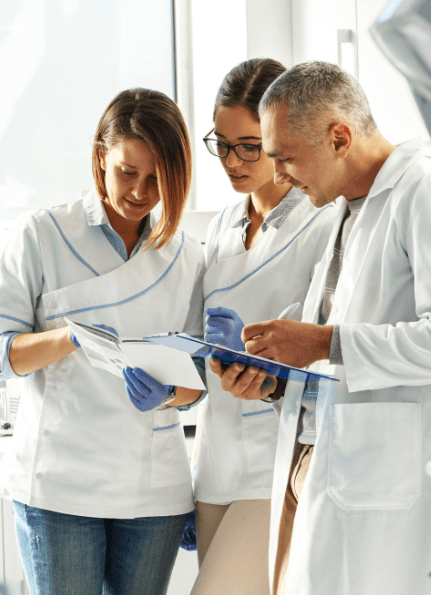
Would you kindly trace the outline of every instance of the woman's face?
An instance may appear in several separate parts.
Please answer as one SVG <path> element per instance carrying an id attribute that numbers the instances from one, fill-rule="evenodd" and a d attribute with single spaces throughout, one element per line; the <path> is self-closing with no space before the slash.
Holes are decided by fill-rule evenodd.
<path id="1" fill-rule="evenodd" d="M 105 153 L 99 152 L 101 166 L 105 173 L 105 185 L 107 193 L 105 203 L 108 207 L 108 217 L 111 209 L 118 215 L 130 222 L 139 224 L 143 218 L 157 205 L 160 199 L 157 180 L 157 176 L 154 161 L 148 145 L 141 140 L 136 138 L 124 137 L 121 141 Z"/>
<path id="2" fill-rule="evenodd" d="M 249 110 L 241 106 L 230 107 L 220 106 L 216 111 L 214 122 L 215 126 L 214 133 L 218 140 L 234 145 L 241 143 L 249 145 L 258 145 L 262 143 L 260 123 L 255 120 Z M 231 148 L 227 157 L 220 159 L 235 191 L 249 194 L 257 191 L 267 185 L 273 185 L 274 171 L 271 159 L 261 150 L 259 161 L 249 162 L 241 160 Z"/>

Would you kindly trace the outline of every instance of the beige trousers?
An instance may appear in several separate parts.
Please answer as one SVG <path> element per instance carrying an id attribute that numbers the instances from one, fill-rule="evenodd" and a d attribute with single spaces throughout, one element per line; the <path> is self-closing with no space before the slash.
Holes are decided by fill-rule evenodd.
<path id="1" fill-rule="evenodd" d="M 274 574 L 274 586 L 273 595 L 284 595 L 286 573 L 289 559 L 291 538 L 292 534 L 295 515 L 299 498 L 302 491 L 307 473 L 310 465 L 312 453 L 314 447 L 310 445 L 298 445 L 297 451 L 293 461 L 292 468 L 285 497 L 280 525 L 277 555 Z"/>
<path id="2" fill-rule="evenodd" d="M 197 543 L 200 571 L 190 595 L 269 595 L 268 551 L 270 516 L 270 499 L 266 500 L 247 500 L 237 501 L 227 505 L 219 505 L 196 502 Z"/>

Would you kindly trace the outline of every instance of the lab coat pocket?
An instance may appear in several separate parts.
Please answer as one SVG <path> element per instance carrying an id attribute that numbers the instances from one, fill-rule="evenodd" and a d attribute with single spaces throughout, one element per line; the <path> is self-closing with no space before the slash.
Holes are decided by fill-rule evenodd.
<path id="1" fill-rule="evenodd" d="M 374 509 L 400 510 L 409 509 L 421 492 L 421 408 L 419 403 L 393 402 L 374 402 L 370 403 L 335 404 L 332 409 L 331 432 L 329 439 L 329 464 L 328 489 L 330 497 L 344 510 Z"/>
<path id="2" fill-rule="evenodd" d="M 182 423 L 178 418 L 178 414 L 174 416 L 174 411 L 154 411 L 154 423 L 151 448 L 151 487 L 162 487 L 180 485 L 191 481 L 191 475 Z"/>
<path id="3" fill-rule="evenodd" d="M 279 419 L 271 405 L 260 400 L 256 401 L 243 401 L 242 426 L 242 439 L 247 461 L 247 466 L 249 471 L 261 471 L 273 468 L 275 460 L 275 455 L 278 433 Z"/>

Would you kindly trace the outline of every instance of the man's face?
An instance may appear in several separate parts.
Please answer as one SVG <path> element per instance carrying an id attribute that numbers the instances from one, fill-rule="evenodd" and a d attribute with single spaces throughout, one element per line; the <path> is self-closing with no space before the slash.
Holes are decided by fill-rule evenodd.
<path id="1" fill-rule="evenodd" d="M 321 146 L 311 147 L 303 137 L 291 136 L 286 125 L 286 106 L 273 109 L 266 110 L 261 117 L 262 142 L 264 152 L 272 159 L 274 168 L 274 180 L 277 185 L 289 182 L 294 186 L 300 188 L 303 193 L 308 195 L 313 204 L 317 207 L 321 207 L 335 200 L 340 194 L 340 161 L 337 157 L 331 132 L 324 137 Z"/>

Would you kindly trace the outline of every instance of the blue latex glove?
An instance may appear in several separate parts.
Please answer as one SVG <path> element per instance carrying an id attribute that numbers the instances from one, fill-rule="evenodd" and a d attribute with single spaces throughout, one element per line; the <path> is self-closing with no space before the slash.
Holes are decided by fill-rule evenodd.
<path id="1" fill-rule="evenodd" d="M 117 330 L 112 327 L 102 324 L 92 324 L 92 326 L 100 328 L 108 331 L 114 334 L 118 337 L 119 336 Z M 71 331 L 70 332 L 70 337 L 73 343 L 76 347 L 81 347 L 81 346 L 75 334 Z"/>
<path id="2" fill-rule="evenodd" d="M 222 307 L 205 308 L 207 316 L 205 320 L 206 325 L 205 332 L 205 340 L 210 343 L 215 344 L 219 344 L 238 351 L 245 351 L 244 343 L 241 340 L 241 334 L 244 324 L 235 311 Z"/>
<path id="3" fill-rule="evenodd" d="M 196 540 L 196 519 L 195 510 L 194 510 L 187 514 L 186 522 L 183 533 L 182 541 L 181 542 L 180 547 L 188 551 L 196 551 L 197 547 Z"/>
<path id="4" fill-rule="evenodd" d="M 139 410 L 143 412 L 154 409 L 159 406 L 164 399 L 169 395 L 172 390 L 172 385 L 163 385 L 159 383 L 141 369 L 128 367 L 123 369 L 122 373 L 126 383 L 126 389 L 129 397 L 133 405 Z"/>

